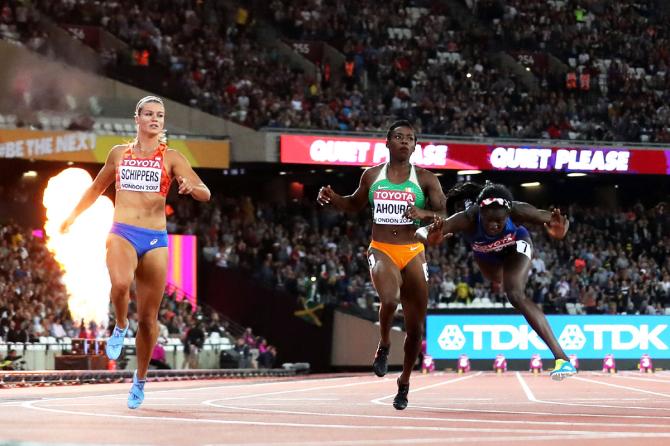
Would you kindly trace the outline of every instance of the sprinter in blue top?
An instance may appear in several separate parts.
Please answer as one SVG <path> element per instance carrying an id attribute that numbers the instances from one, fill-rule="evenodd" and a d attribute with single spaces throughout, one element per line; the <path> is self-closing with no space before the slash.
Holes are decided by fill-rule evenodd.
<path id="1" fill-rule="evenodd" d="M 416 230 L 416 238 L 430 245 L 438 245 L 448 236 L 457 233 L 462 233 L 473 251 L 475 259 L 484 277 L 496 284 L 500 284 L 511 304 L 522 313 L 530 325 L 550 349 L 556 359 L 555 368 L 550 374 L 553 380 L 561 380 L 576 373 L 576 369 L 572 365 L 557 340 L 541 309 L 526 296 L 525 291 L 531 265 L 533 246 L 529 232 L 521 223 L 543 224 L 550 237 L 560 240 L 564 238 L 570 224 L 557 208 L 550 211 L 540 210 L 527 203 L 513 201 L 512 194 L 504 185 L 488 183 L 484 186 L 471 183 L 456 184 L 447 194 L 448 209 L 455 202 L 463 202 L 465 208 L 446 219 L 438 218 L 433 224 Z"/>

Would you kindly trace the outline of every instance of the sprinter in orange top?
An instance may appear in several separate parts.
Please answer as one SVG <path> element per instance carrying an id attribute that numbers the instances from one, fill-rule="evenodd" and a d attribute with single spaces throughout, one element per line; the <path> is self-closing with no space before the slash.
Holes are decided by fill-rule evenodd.
<path id="1" fill-rule="evenodd" d="M 158 312 L 166 283 L 168 256 L 165 205 L 172 177 L 178 181 L 178 194 L 189 195 L 199 201 L 209 201 L 210 191 L 193 170 L 183 155 L 165 145 L 164 127 L 165 111 L 163 101 L 156 96 L 147 96 L 138 102 L 135 112 L 137 135 L 132 143 L 115 146 L 110 152 L 105 164 L 70 215 L 62 224 L 61 231 L 66 232 L 77 217 L 92 204 L 112 183 L 116 182 L 114 222 L 107 240 L 107 264 L 111 281 L 111 298 L 115 311 L 116 325 L 107 343 L 106 353 L 110 359 L 118 359 L 128 327 L 127 317 L 129 298 L 129 290 L 134 277 L 136 281 L 139 327 L 136 335 L 137 365 L 128 399 L 128 407 L 134 409 L 140 406 L 144 398 L 143 390 L 151 354 L 158 337 Z"/>

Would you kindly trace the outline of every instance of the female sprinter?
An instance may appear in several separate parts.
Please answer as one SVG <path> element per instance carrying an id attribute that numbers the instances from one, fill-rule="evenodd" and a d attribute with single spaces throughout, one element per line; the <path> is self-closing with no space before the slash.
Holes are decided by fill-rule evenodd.
<path id="1" fill-rule="evenodd" d="M 132 143 L 115 146 L 110 152 L 105 164 L 72 212 L 60 228 L 65 233 L 79 215 L 96 201 L 113 181 L 116 185 L 114 222 L 107 240 L 107 265 L 111 281 L 111 298 L 115 311 L 116 325 L 107 343 L 106 352 L 109 359 L 117 359 L 120 355 L 128 325 L 127 317 L 130 285 L 135 277 L 136 283 L 139 326 L 136 336 L 136 346 L 138 367 L 134 374 L 133 383 L 128 396 L 128 408 L 137 409 L 143 401 L 147 370 L 158 334 L 158 312 L 165 288 L 168 257 L 165 206 L 167 194 L 173 177 L 178 181 L 178 194 L 189 195 L 200 201 L 209 201 L 210 191 L 193 170 L 184 156 L 166 146 L 164 134 L 165 109 L 161 98 L 147 95 L 136 104 L 135 117 L 137 136 Z"/>
<path id="2" fill-rule="evenodd" d="M 342 196 L 334 192 L 330 186 L 321 187 L 317 200 L 322 205 L 331 204 L 337 208 L 349 212 L 360 212 L 369 200 L 373 210 L 372 240 L 368 252 L 368 257 L 372 280 L 380 299 L 380 341 L 373 365 L 374 373 L 379 377 L 386 375 L 390 341 L 390 328 L 398 303 L 402 303 L 406 331 L 403 370 L 397 381 L 398 391 L 392 405 L 399 410 L 407 408 L 410 375 L 420 351 L 428 300 L 427 269 L 423 244 L 414 240 L 415 220 L 434 219 L 436 214 L 445 215 L 446 199 L 436 176 L 427 170 L 413 166 L 409 160 L 416 147 L 416 136 L 413 128 L 408 121 L 397 121 L 391 125 L 387 133 L 386 145 L 389 150 L 389 162 L 369 168 L 362 175 L 359 186 L 352 195 Z M 430 203 L 431 211 L 425 210 L 426 198 Z"/>
<path id="3" fill-rule="evenodd" d="M 511 193 L 504 185 L 489 183 L 483 187 L 472 183 L 457 184 L 447 194 L 449 202 L 460 200 L 465 201 L 465 210 L 458 212 L 446 219 L 438 219 L 431 225 L 418 229 L 416 233 L 417 239 L 432 245 L 437 245 L 443 240 L 446 234 L 463 233 L 467 242 L 473 250 L 475 259 L 484 277 L 496 284 L 501 284 L 511 304 L 522 313 L 530 325 L 550 349 L 556 359 L 555 368 L 550 374 L 553 380 L 561 380 L 577 372 L 556 339 L 542 311 L 524 293 L 530 270 L 533 246 L 529 232 L 524 226 L 516 226 L 521 223 L 543 223 L 550 237 L 557 239 L 563 239 L 569 227 L 569 221 L 556 208 L 551 212 L 537 209 L 530 204 L 514 201 Z"/>

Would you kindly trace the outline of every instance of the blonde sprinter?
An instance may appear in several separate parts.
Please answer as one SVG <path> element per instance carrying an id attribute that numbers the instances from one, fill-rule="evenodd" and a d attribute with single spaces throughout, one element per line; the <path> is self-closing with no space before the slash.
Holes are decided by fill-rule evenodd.
<path id="1" fill-rule="evenodd" d="M 164 136 L 165 110 L 163 102 L 159 97 L 147 96 L 138 102 L 135 112 L 137 135 L 133 142 L 116 146 L 112 148 L 103 167 L 70 215 L 62 224 L 61 231 L 66 232 L 77 217 L 85 210 L 114 182 L 116 187 L 114 222 L 107 240 L 107 264 L 111 281 L 111 299 L 115 311 L 116 325 L 108 341 L 106 352 L 110 359 L 117 359 L 120 355 L 128 325 L 127 316 L 131 281 L 136 280 L 139 327 L 136 336 L 137 365 L 128 399 L 128 408 L 140 407 L 144 397 L 143 389 L 152 350 L 157 340 L 158 332 L 158 313 L 166 282 L 168 255 L 165 207 L 167 194 L 173 177 L 178 182 L 178 194 L 189 195 L 199 201 L 209 201 L 210 191 L 193 170 L 184 156 L 178 152 L 167 147 Z"/>

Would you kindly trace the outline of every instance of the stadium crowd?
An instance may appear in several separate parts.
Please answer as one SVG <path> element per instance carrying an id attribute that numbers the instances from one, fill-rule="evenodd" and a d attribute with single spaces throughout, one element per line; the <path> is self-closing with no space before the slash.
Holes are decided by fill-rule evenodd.
<path id="1" fill-rule="evenodd" d="M 204 258 L 223 268 L 237 268 L 245 270 L 267 286 L 282 288 L 294 295 L 319 302 L 372 308 L 376 297 L 370 282 L 366 255 L 371 219 L 365 215 L 354 217 L 307 202 L 291 202 L 285 206 L 243 198 L 217 196 L 211 205 L 199 207 L 187 205 L 177 209 L 170 222 L 173 229 L 199 234 L 202 238 Z M 670 305 L 670 215 L 665 208 L 646 208 L 638 203 L 629 209 L 607 210 L 603 208 L 570 206 L 567 210 L 572 225 L 567 238 L 562 242 L 551 241 L 542 228 L 533 228 L 535 251 L 527 295 L 549 313 L 665 314 Z M 483 279 L 472 259 L 472 255 L 460 238 L 453 238 L 442 246 L 427 249 L 431 307 L 502 306 L 505 297 Z"/>
<path id="2" fill-rule="evenodd" d="M 44 16 L 57 23 L 99 26 L 125 42 L 126 50 L 100 49 L 111 76 L 128 66 L 143 66 L 165 76 L 152 90 L 252 128 L 270 127 L 359 131 L 382 131 L 389 121 L 404 117 L 413 121 L 422 133 L 466 136 L 670 142 L 670 79 L 667 26 L 662 26 L 668 14 L 646 2 L 565 1 L 467 0 L 475 26 L 466 26 L 447 3 L 434 0 L 394 0 L 381 5 L 371 0 L 319 0 L 256 2 L 238 0 L 231 2 L 169 0 L 97 2 L 43 0 L 29 3 L 6 1 L 2 17 L 5 38 L 19 39 L 38 52 L 48 40 L 38 26 L 26 26 Z M 293 66 L 275 49 L 258 41 L 266 27 L 274 27 L 283 39 L 328 42 L 345 57 L 342 66 L 331 66 L 324 60 L 317 61 L 314 73 Z M 519 64 L 528 66 L 530 80 L 519 74 Z M 502 47 L 508 57 L 502 59 L 497 49 Z"/>

